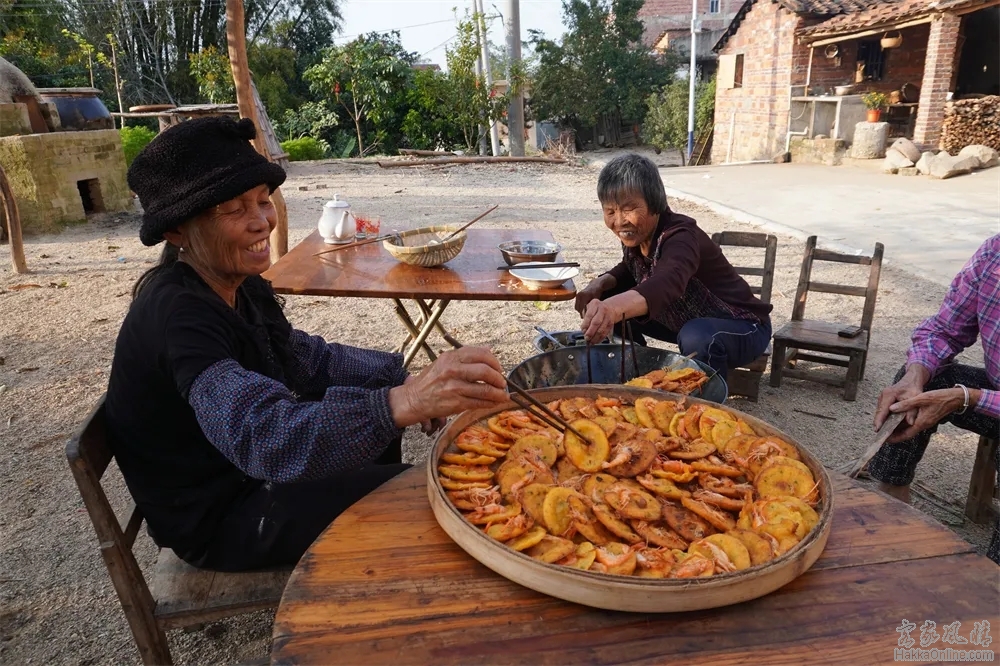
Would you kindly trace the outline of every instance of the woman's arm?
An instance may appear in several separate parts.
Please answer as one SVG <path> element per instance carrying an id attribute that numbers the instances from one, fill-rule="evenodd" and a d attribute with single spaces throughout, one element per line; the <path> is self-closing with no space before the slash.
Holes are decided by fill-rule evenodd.
<path id="1" fill-rule="evenodd" d="M 281 383 L 246 369 L 232 358 L 216 362 L 201 373 L 191 385 L 188 400 L 206 437 L 228 460 L 249 476 L 278 483 L 285 483 L 322 478 L 337 472 L 359 468 L 375 460 L 403 430 L 394 420 L 390 404 L 390 388 L 330 387 L 319 402 L 298 402 L 292 392 Z"/>
<path id="2" fill-rule="evenodd" d="M 322 337 L 310 335 L 293 328 L 289 341 L 293 352 L 294 374 L 293 382 L 302 393 L 320 393 L 332 386 L 356 386 L 370 389 L 403 385 L 409 374 L 403 366 L 403 355 L 326 342 Z"/>

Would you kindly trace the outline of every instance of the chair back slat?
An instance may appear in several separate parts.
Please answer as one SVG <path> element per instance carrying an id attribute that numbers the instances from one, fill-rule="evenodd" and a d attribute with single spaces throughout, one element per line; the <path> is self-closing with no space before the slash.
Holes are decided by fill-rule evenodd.
<path id="1" fill-rule="evenodd" d="M 867 287 L 852 286 L 826 283 L 816 282 L 809 282 L 809 291 L 834 294 L 862 297 L 866 296 L 867 291 Z"/>
<path id="2" fill-rule="evenodd" d="M 713 233 L 712 240 L 719 246 L 726 246 L 756 248 L 765 248 L 763 267 L 733 267 L 740 276 L 761 277 L 761 282 L 759 286 L 751 285 L 751 292 L 759 298 L 763 303 L 770 303 L 776 257 L 777 239 L 774 235 L 752 232 L 740 232 L 726 231 Z"/>
<path id="3" fill-rule="evenodd" d="M 884 250 L 884 246 L 880 243 L 876 243 L 875 250 L 871 259 L 871 265 L 868 284 L 865 296 L 865 302 L 862 317 L 861 328 L 870 332 L 873 319 L 880 277 L 881 266 Z"/>
<path id="4" fill-rule="evenodd" d="M 872 260 L 871 257 L 863 255 L 853 255 L 826 250 L 816 249 L 814 252 L 814 260 L 837 262 L 862 265 L 870 265 Z"/>

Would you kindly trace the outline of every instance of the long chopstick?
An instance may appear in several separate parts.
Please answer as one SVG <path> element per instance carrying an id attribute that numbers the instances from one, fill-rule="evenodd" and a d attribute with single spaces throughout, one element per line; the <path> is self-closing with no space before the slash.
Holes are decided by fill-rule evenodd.
<path id="1" fill-rule="evenodd" d="M 346 244 L 322 251 L 313 255 L 315 257 L 329 253 L 351 248 L 358 247 L 365 245 L 390 239 L 398 235 L 398 231 L 394 233 L 377 237 L 375 238 L 349 244 Z"/>
<path id="2" fill-rule="evenodd" d="M 587 364 L 588 384 L 593 384 L 592 372 L 591 353 L 592 345 L 588 342 L 586 346 Z"/>
<path id="3" fill-rule="evenodd" d="M 456 235 L 469 227 L 498 208 L 499 203 L 492 208 L 488 210 L 471 221 L 467 223 L 441 240 L 440 242 L 443 243 L 449 240 Z"/>
<path id="4" fill-rule="evenodd" d="M 680 366 L 683 362 L 687 360 L 692 360 L 696 356 L 698 352 L 693 352 L 677 360 L 664 369 L 665 372 L 668 372 Z"/>
<path id="5" fill-rule="evenodd" d="M 638 361 L 637 362 L 636 350 L 630 321 L 626 321 L 624 326 L 628 329 L 629 343 L 631 349 L 634 374 L 637 378 L 639 376 Z"/>
<path id="6" fill-rule="evenodd" d="M 626 353 L 625 328 L 626 317 L 623 315 L 621 327 L 621 348 L 620 371 L 620 384 L 625 384 L 625 359 Z"/>
<path id="7" fill-rule="evenodd" d="M 562 428 L 571 432 L 585 442 L 590 441 L 580 433 L 561 417 L 509 379 L 508 378 L 507 383 L 509 388 L 514 390 L 516 394 L 528 401 L 532 405 L 540 410 L 558 424 Z"/>
<path id="8" fill-rule="evenodd" d="M 577 262 L 538 262 L 529 266 L 518 264 L 511 266 L 501 266 L 497 267 L 497 270 L 510 270 L 520 268 L 524 269 L 543 268 L 572 267 L 578 267 L 581 265 Z"/>

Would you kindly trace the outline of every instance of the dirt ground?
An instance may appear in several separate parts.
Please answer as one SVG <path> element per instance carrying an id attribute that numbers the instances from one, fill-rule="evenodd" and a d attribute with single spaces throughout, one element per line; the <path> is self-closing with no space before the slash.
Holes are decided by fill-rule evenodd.
<path id="1" fill-rule="evenodd" d="M 159 253 L 138 243 L 138 217 L 121 214 L 52 236 L 27 238 L 28 275 L 15 275 L 10 268 L 6 246 L 0 250 L 0 568 L 0 664 L 87 664 L 138 663 L 138 654 L 98 550 L 95 535 L 66 464 L 63 447 L 106 387 L 116 333 L 127 310 L 131 285 Z M 494 165 L 382 170 L 375 165 L 313 163 L 293 165 L 283 190 L 289 205 L 292 245 L 314 229 L 323 202 L 339 192 L 357 211 L 381 216 L 384 227 L 465 222 L 495 202 L 501 205 L 481 226 L 548 229 L 564 245 L 566 257 L 584 265 L 578 288 L 620 259 L 620 248 L 602 222 L 595 194 L 596 170 L 585 166 Z M 867 373 L 856 402 L 845 402 L 835 388 L 788 379 L 779 390 L 764 385 L 759 404 L 734 399 L 729 404 L 770 422 L 802 441 L 829 467 L 855 458 L 872 437 L 872 415 L 876 397 L 902 363 L 912 328 L 939 307 L 945 288 L 890 267 L 883 271 Z M 445 315 L 445 324 L 461 342 L 491 347 L 507 369 L 532 354 L 533 324 L 554 331 L 575 329 L 580 322 L 569 301 L 541 309 L 533 304 L 455 303 Z M 917 474 L 917 505 L 985 551 L 990 531 L 960 520 L 976 445 L 976 437 L 946 426 L 934 440 Z M 292 296 L 286 310 L 293 325 L 333 341 L 383 349 L 394 347 L 402 330 L 389 303 Z M 168 633 L 176 663 L 230 663 L 263 658 L 268 654 L 272 613 L 257 613 L 189 632 Z M 775 330 L 790 317 L 802 250 L 801 242 L 780 237 L 773 298 Z M 810 297 L 807 316 L 856 324 L 860 317 L 860 299 L 817 294 Z M 673 208 L 695 217 L 707 232 L 742 227 L 705 210 L 671 200 Z M 864 284 L 866 275 L 847 265 L 816 275 L 819 281 Z M 432 440 L 410 431 L 405 441 L 407 460 L 421 463 Z M 107 477 L 115 506 L 122 511 L 128 499 L 116 471 Z M 137 549 L 142 567 L 149 572 L 156 549 L 143 533 Z M 978 346 L 965 360 L 982 363 Z M 887 240 L 886 256 L 892 258 L 894 242 Z"/>

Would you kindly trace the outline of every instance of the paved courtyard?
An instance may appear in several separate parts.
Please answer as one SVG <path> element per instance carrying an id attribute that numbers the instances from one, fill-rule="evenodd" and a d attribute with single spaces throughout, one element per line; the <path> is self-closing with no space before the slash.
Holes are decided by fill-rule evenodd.
<path id="1" fill-rule="evenodd" d="M 849 251 L 871 253 L 876 242 L 884 243 L 886 262 L 946 286 L 984 240 L 1000 231 L 1000 167 L 941 181 L 922 176 L 910 177 L 880 173 L 880 160 L 833 167 L 804 164 L 759 164 L 660 169 L 669 196 L 700 203 L 737 220 L 801 238 L 818 234 L 820 246 Z"/>

